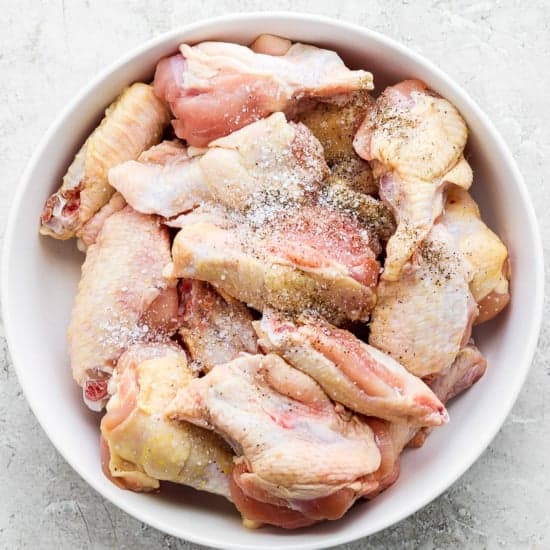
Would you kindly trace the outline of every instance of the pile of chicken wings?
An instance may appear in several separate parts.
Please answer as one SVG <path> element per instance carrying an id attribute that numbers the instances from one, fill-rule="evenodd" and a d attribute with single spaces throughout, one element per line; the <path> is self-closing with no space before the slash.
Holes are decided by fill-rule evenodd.
<path id="1" fill-rule="evenodd" d="M 494 318 L 509 302 L 509 271 L 507 247 L 482 221 L 479 209 L 468 192 L 474 177 L 464 153 L 468 127 L 454 106 L 418 80 L 402 81 L 373 96 L 373 76 L 365 70 L 349 70 L 335 52 L 264 34 L 248 47 L 220 41 L 181 46 L 177 54 L 158 61 L 153 84 L 135 83 L 121 93 L 71 163 L 59 190 L 46 201 L 39 232 L 61 240 L 75 237 L 85 256 L 68 332 L 68 349 L 73 376 L 88 407 L 104 414 L 101 420 L 101 460 L 105 475 L 122 489 L 156 491 L 165 480 L 224 496 L 235 504 L 248 528 L 268 524 L 290 529 L 339 518 L 360 498 L 372 499 L 399 477 L 399 458 L 405 446 L 420 446 L 431 429 L 449 422 L 445 402 L 471 386 L 485 371 L 487 363 L 471 338 L 472 325 Z"/>

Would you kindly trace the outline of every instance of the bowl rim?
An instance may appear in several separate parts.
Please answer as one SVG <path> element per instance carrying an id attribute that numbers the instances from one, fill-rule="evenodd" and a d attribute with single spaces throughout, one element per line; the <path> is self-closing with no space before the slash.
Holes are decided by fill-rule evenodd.
<path id="1" fill-rule="evenodd" d="M 93 88 L 132 59 L 165 42 L 176 39 L 182 34 L 197 31 L 204 27 L 217 24 L 267 20 L 277 18 L 296 23 L 322 23 L 365 34 L 382 45 L 412 58 L 448 85 L 471 109 L 474 114 L 494 140 L 498 155 L 504 159 L 514 179 L 529 221 L 527 231 L 534 241 L 533 276 L 531 283 L 534 295 L 541 296 L 531 314 L 532 329 L 523 343 L 524 355 L 521 377 L 508 402 L 499 409 L 498 418 L 494 429 L 485 435 L 481 444 L 476 445 L 475 450 L 463 458 L 451 477 L 436 485 L 421 503 L 415 502 L 406 506 L 387 524 L 378 526 L 373 530 L 367 527 L 356 529 L 351 536 L 344 530 L 326 535 L 326 542 L 321 547 L 330 547 L 368 536 L 394 525 L 421 509 L 453 485 L 483 453 L 500 430 L 515 403 L 532 364 L 541 328 L 544 302 L 544 253 L 535 210 L 525 183 L 517 164 L 506 143 L 490 119 L 466 91 L 441 69 L 425 57 L 394 39 L 364 26 L 326 16 L 302 12 L 276 11 L 251 11 L 201 19 L 187 25 L 182 25 L 154 37 L 134 47 L 97 73 L 57 114 L 37 145 L 22 175 L 12 200 L 5 229 L 2 256 L 1 290 L 2 314 L 7 345 L 17 377 L 29 406 L 50 441 L 65 460 L 96 492 L 133 517 L 167 534 L 202 545 L 228 549 L 254 549 L 253 545 L 218 540 L 209 535 L 183 534 L 171 525 L 149 518 L 144 508 L 134 506 L 116 492 L 108 495 L 99 487 L 85 469 L 65 456 L 58 435 L 44 424 L 37 414 L 22 372 L 23 366 L 17 357 L 8 309 L 8 278 L 6 266 L 16 239 L 15 227 L 30 175 L 34 170 L 51 138 L 62 125 L 69 114 Z M 286 550 L 302 550 L 320 548 L 317 542 L 282 543 L 280 547 Z"/>

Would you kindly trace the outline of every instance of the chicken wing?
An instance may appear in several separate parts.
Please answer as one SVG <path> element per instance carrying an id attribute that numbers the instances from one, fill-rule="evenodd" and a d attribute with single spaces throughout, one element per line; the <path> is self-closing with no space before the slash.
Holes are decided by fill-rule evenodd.
<path id="1" fill-rule="evenodd" d="M 122 194 L 128 203 L 136 210 L 145 214 L 156 214 L 168 218 L 190 210 L 208 200 L 211 196 L 205 181 L 205 177 L 200 166 L 200 156 L 190 157 L 186 147 L 167 141 L 142 154 L 137 161 L 132 160 L 116 165 L 108 171 L 109 183 Z"/>
<path id="2" fill-rule="evenodd" d="M 365 89 L 361 91 L 342 96 L 338 96 L 322 102 L 315 102 L 311 108 L 305 110 L 297 115 L 296 119 L 307 126 L 322 144 L 327 162 L 331 166 L 339 161 L 356 155 L 353 146 L 354 137 L 368 111 L 373 106 L 374 100 Z"/>
<path id="3" fill-rule="evenodd" d="M 245 220 L 235 226 L 225 216 L 218 222 L 201 221 L 184 225 L 173 242 L 173 262 L 165 270 L 166 276 L 198 279 L 208 282 L 218 289 L 260 311 L 269 306 L 288 312 L 300 312 L 305 309 L 316 311 L 337 323 L 346 320 L 366 320 L 375 302 L 374 288 L 377 281 L 379 266 L 369 245 L 369 234 L 351 219 L 329 209 L 320 210 L 304 208 L 285 211 L 286 216 L 275 220 L 254 232 Z"/>
<path id="4" fill-rule="evenodd" d="M 277 353 L 293 366 L 315 379 L 331 399 L 367 416 L 374 416 L 392 421 L 405 421 L 418 426 L 436 426 L 448 422 L 448 416 L 443 405 L 424 383 L 389 356 L 362 342 L 349 332 L 335 327 L 320 319 L 310 319 L 303 323 L 296 323 L 273 312 L 264 313 L 262 320 L 254 324 L 259 338 L 259 344 L 264 351 Z"/>
<path id="5" fill-rule="evenodd" d="M 364 89 L 372 89 L 372 74 L 362 70 L 350 71 L 335 52 L 297 43 L 290 46 L 283 55 L 270 55 L 255 52 L 245 46 L 221 42 L 204 42 L 193 46 L 182 44 L 179 48 L 181 53 L 161 60 L 157 65 L 154 82 L 155 93 L 168 102 L 176 119 L 173 124 L 177 136 L 184 139 L 192 146 L 205 146 L 213 140 L 231 133 L 272 113 L 280 111 L 293 112 L 300 101 L 309 98 L 322 98 Z"/>
<path id="6" fill-rule="evenodd" d="M 460 350 L 467 342 L 470 336 L 472 323 L 477 313 L 477 308 L 469 289 L 469 272 L 451 236 L 442 224 L 436 224 L 412 258 L 412 264 L 398 281 L 381 281 L 377 290 L 378 300 L 371 317 L 369 343 L 392 356 L 412 373 L 422 377 L 442 370 L 451 365 Z"/>
<path id="7" fill-rule="evenodd" d="M 446 100 L 431 93 L 421 81 L 405 81 L 386 89 L 378 99 L 358 131 L 354 141 L 355 150 L 363 158 L 370 161 L 376 177 L 380 176 L 379 195 L 392 210 L 398 223 L 397 231 L 388 243 L 386 260 L 382 279 L 390 281 L 398 281 L 402 270 L 418 246 L 427 235 L 443 208 L 444 191 L 451 183 L 467 189 L 472 183 L 472 171 L 462 155 L 467 137 L 467 127 L 457 110 Z"/>
<path id="8" fill-rule="evenodd" d="M 170 259 L 170 243 L 167 229 L 161 226 L 157 219 L 137 213 L 127 206 L 105 220 L 94 244 L 89 247 L 82 269 L 82 275 L 75 300 L 68 332 L 68 350 L 74 379 L 83 388 L 86 404 L 95 409 L 100 409 L 106 397 L 107 380 L 121 353 L 131 344 L 166 335 L 167 331 L 173 330 L 177 314 L 178 301 L 175 281 L 163 279 L 162 269 Z"/>
<path id="9" fill-rule="evenodd" d="M 498 236 L 489 229 L 482 220 L 478 206 L 467 191 L 453 186 L 448 192 L 445 207 L 445 212 L 441 220 L 458 243 L 458 248 L 472 269 L 472 279 L 470 283 L 470 290 L 479 307 L 479 314 L 476 319 L 475 325 L 494 318 L 508 303 L 510 299 L 509 288 L 509 266 L 507 249 Z"/>
<path id="10" fill-rule="evenodd" d="M 219 365 L 202 378 L 194 380 L 179 392 L 166 411 L 170 418 L 192 422 L 198 426 L 216 431 L 231 444 L 239 457 L 236 462 L 242 466 L 234 474 L 233 480 L 240 490 L 251 499 L 296 511 L 313 521 L 339 518 L 359 495 L 372 488 L 370 483 L 364 484 L 361 480 L 380 466 L 380 455 L 371 430 L 365 422 L 334 405 L 317 384 L 310 377 L 291 367 L 276 355 L 246 355 L 224 365 Z M 343 501 L 336 512 L 328 497 L 336 494 Z"/>
<path id="11" fill-rule="evenodd" d="M 75 157 L 64 178 L 60 189 L 48 198 L 42 213 L 40 233 L 60 239 L 69 239 L 108 201 L 114 192 L 107 179 L 108 170 L 117 164 L 130 159 L 136 159 L 140 153 L 159 141 L 165 127 L 169 121 L 169 113 L 163 101 L 156 97 L 151 86 L 137 82 L 125 90 L 107 109 L 100 125 L 93 131 Z"/>
<path id="12" fill-rule="evenodd" d="M 252 325 L 252 315 L 244 304 L 226 295 L 221 295 L 208 284 L 198 280 L 184 279 L 180 284 L 180 306 L 183 310 L 180 321 L 182 325 L 179 332 L 193 360 L 195 369 L 209 371 L 216 365 L 228 362 L 235 358 L 242 352 L 254 353 L 258 352 L 256 335 Z"/>
<path id="13" fill-rule="evenodd" d="M 184 484 L 202 490 L 222 495 L 230 499 L 230 475 L 233 468 L 232 453 L 225 443 L 213 433 L 188 423 L 168 420 L 164 415 L 164 409 L 173 400 L 178 390 L 184 388 L 193 378 L 192 372 L 187 365 L 185 353 L 175 345 L 165 344 L 133 345 L 120 358 L 108 387 L 112 395 L 107 404 L 106 413 L 101 422 L 101 443 L 102 463 L 105 475 L 120 487 L 137 491 L 150 491 L 158 489 L 162 480 Z"/>

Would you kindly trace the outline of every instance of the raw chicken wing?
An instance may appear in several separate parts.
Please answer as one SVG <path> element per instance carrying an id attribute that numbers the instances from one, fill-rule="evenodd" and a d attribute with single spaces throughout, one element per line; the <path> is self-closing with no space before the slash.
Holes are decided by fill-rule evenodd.
<path id="1" fill-rule="evenodd" d="M 282 208 L 287 202 L 300 203 L 317 191 L 320 183 L 329 173 L 320 144 L 307 128 L 300 124 L 288 123 L 283 113 L 275 113 L 228 136 L 214 141 L 206 149 L 180 148 L 171 156 L 144 160 L 126 162 L 111 169 L 109 173 L 109 181 L 136 210 L 145 213 L 154 213 L 166 217 L 171 217 L 212 200 L 231 208 L 240 210 L 264 208 L 271 203 Z"/>
<path id="2" fill-rule="evenodd" d="M 100 409 L 106 396 L 107 380 L 121 353 L 131 344 L 166 335 L 166 331 L 173 330 L 177 315 L 178 299 L 174 281 L 165 279 L 162 275 L 162 269 L 170 259 L 170 245 L 167 229 L 161 226 L 156 218 L 137 213 L 127 206 L 106 219 L 95 242 L 88 249 L 71 317 L 68 333 L 68 347 L 73 376 L 77 383 L 82 386 L 86 403 L 96 409 Z"/>
<path id="3" fill-rule="evenodd" d="M 447 422 L 448 416 L 443 405 L 420 379 L 411 374 L 391 357 L 364 343 L 348 331 L 339 329 L 320 319 L 311 319 L 304 323 L 295 323 L 272 312 L 265 313 L 260 323 L 256 322 L 255 327 L 259 337 L 259 344 L 264 351 L 278 353 L 288 362 L 317 381 L 331 399 L 367 416 L 374 416 L 392 421 L 405 421 L 418 426 L 436 426 Z"/>
<path id="4" fill-rule="evenodd" d="M 464 261 L 447 229 L 441 224 L 437 224 L 432 229 L 428 237 L 420 246 L 412 258 L 412 263 L 397 282 L 382 280 L 377 288 L 378 300 L 371 317 L 369 343 L 392 356 L 412 373 L 421 377 L 443 370 L 452 364 L 459 351 L 467 342 L 470 336 L 472 323 L 477 313 L 477 308 L 469 289 L 469 274 Z"/>
<path id="5" fill-rule="evenodd" d="M 234 481 L 242 493 L 250 499 L 299 512 L 312 522 L 340 517 L 359 496 L 372 488 L 372 483 L 363 483 L 364 478 L 380 466 L 380 453 L 375 443 L 371 429 L 365 422 L 334 405 L 317 384 L 310 377 L 291 367 L 276 355 L 246 355 L 224 365 L 219 365 L 204 377 L 193 381 L 179 392 L 167 411 L 168 417 L 191 422 L 219 433 L 231 444 L 239 457 L 236 462 L 242 466 L 234 472 Z M 271 518 L 271 523 L 285 526 L 284 518 Z M 238 507 L 243 498 L 234 500 Z"/>
<path id="6" fill-rule="evenodd" d="M 431 93 L 421 81 L 411 80 L 387 88 L 378 99 L 358 131 L 354 143 L 355 149 L 362 158 L 370 161 L 376 176 L 380 176 L 379 194 L 392 210 L 398 223 L 397 231 L 388 244 L 383 280 L 398 281 L 402 270 L 418 246 L 427 235 L 443 208 L 444 190 L 451 183 L 467 189 L 472 183 L 471 169 L 462 154 L 467 138 L 467 127 L 457 110 L 446 100 Z"/>
<path id="7" fill-rule="evenodd" d="M 374 288 L 376 284 L 379 268 L 370 244 L 368 231 L 361 229 L 356 222 L 333 210 L 303 208 L 284 212 L 287 216 L 264 225 L 265 234 L 251 229 L 246 219 L 232 228 L 230 219 L 222 216 L 220 221 L 201 221 L 184 225 L 173 242 L 173 262 L 165 270 L 166 276 L 198 279 L 208 282 L 218 289 L 260 311 L 269 306 L 288 312 L 300 312 L 304 310 L 314 310 L 336 322 L 346 320 L 366 320 L 375 302 Z"/>
<path id="8" fill-rule="evenodd" d="M 298 103 L 309 98 L 323 98 L 363 89 L 372 89 L 372 74 L 362 70 L 350 71 L 335 52 L 297 43 L 290 46 L 283 55 L 270 55 L 255 52 L 245 46 L 221 42 L 204 42 L 193 46 L 185 44 L 180 45 L 180 54 L 161 60 L 157 66 L 154 83 L 155 93 L 168 102 L 176 118 L 173 122 L 176 135 L 194 146 L 205 146 L 213 140 L 231 133 L 274 112 L 283 111 L 290 113 L 296 110 Z"/>
<path id="9" fill-rule="evenodd" d="M 77 154 L 64 177 L 61 188 L 47 200 L 41 218 L 40 233 L 60 239 L 69 239 L 108 201 L 114 192 L 107 179 L 108 170 L 117 164 L 130 159 L 135 159 L 144 151 L 160 140 L 164 129 L 169 121 L 169 113 L 164 103 L 156 97 L 151 86 L 141 83 L 136 83 L 126 89 L 106 111 L 104 119 L 88 138 Z"/>

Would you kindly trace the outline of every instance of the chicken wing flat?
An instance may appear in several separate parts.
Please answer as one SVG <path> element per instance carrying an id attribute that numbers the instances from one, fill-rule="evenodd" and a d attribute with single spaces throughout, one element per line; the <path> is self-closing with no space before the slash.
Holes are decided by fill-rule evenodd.
<path id="1" fill-rule="evenodd" d="M 410 266 L 398 281 L 381 281 L 377 289 L 378 300 L 371 317 L 369 343 L 390 355 L 412 373 L 421 377 L 443 370 L 452 364 L 459 351 L 469 340 L 473 321 L 477 313 L 477 307 L 469 289 L 469 276 L 468 269 L 450 234 L 442 224 L 436 224 L 414 255 Z"/>
<path id="2" fill-rule="evenodd" d="M 164 129 L 169 121 L 169 112 L 163 101 L 156 97 L 151 86 L 137 82 L 125 90 L 106 111 L 101 124 L 93 131 L 75 157 L 66 174 L 60 189 L 47 200 L 42 213 L 40 233 L 60 239 L 69 239 L 110 199 L 114 192 L 107 179 L 109 169 L 125 160 L 135 159 L 144 151 L 160 140 Z"/>
<path id="3" fill-rule="evenodd" d="M 203 42 L 194 46 L 181 44 L 179 54 L 163 59 L 158 63 L 154 81 L 155 93 L 168 102 L 176 119 L 173 124 L 177 136 L 186 140 L 190 145 L 202 147 L 214 140 L 278 111 L 293 112 L 299 101 L 310 98 L 322 98 L 364 89 L 372 89 L 372 74 L 362 70 L 350 71 L 335 52 L 297 43 L 290 46 L 283 55 L 257 53 L 245 46 L 222 42 Z"/>
<path id="4" fill-rule="evenodd" d="M 506 247 L 496 234 L 489 229 L 482 220 L 478 206 L 467 191 L 453 186 L 448 192 L 445 208 L 445 212 L 441 220 L 458 243 L 458 248 L 470 266 L 472 273 L 472 279 L 470 283 L 470 289 L 479 307 L 479 314 L 475 321 L 475 325 L 491 319 L 503 310 L 510 300 L 509 287 L 509 271 L 508 252 Z"/>
<path id="5" fill-rule="evenodd" d="M 260 311 L 268 306 L 288 312 L 316 311 L 337 323 L 346 320 L 366 320 L 375 302 L 374 290 L 378 276 L 379 265 L 371 248 L 369 232 L 360 227 L 355 221 L 334 210 L 303 207 L 285 212 L 285 216 L 272 220 L 256 230 L 252 229 L 245 218 L 241 218 L 239 224 L 231 225 L 235 218 L 221 215 L 219 221 L 214 220 L 186 223 L 175 238 L 172 251 L 173 261 L 165 270 L 166 276 L 198 279 L 208 282 L 221 291 Z"/>
<path id="6" fill-rule="evenodd" d="M 434 222 L 443 209 L 444 191 L 451 183 L 467 189 L 472 183 L 472 171 L 462 155 L 467 137 L 467 127 L 461 116 L 451 103 L 429 91 L 421 81 L 412 80 L 402 82 L 386 89 L 378 99 L 358 131 L 354 141 L 355 150 L 363 158 L 371 162 L 375 176 L 380 177 L 379 195 L 392 210 L 398 223 L 397 231 L 388 243 L 383 279 L 393 281 L 398 279 L 404 266 L 421 242 L 428 234 Z"/>
<path id="7" fill-rule="evenodd" d="M 107 404 L 106 413 L 101 422 L 101 449 L 103 469 L 108 478 L 123 488 L 139 491 L 150 491 L 158 489 L 161 480 L 184 484 L 202 490 L 230 497 L 230 475 L 233 468 L 232 454 L 228 446 L 215 434 L 188 423 L 168 420 L 164 415 L 164 409 L 174 398 L 178 390 L 184 388 L 193 378 L 192 372 L 187 365 L 185 353 L 173 344 L 139 344 L 129 348 L 120 358 L 109 386 L 112 395 Z"/>
<path id="8" fill-rule="evenodd" d="M 302 324 L 290 321 L 273 312 L 267 312 L 255 325 L 261 348 L 266 352 L 278 353 L 290 364 L 315 379 L 331 399 L 367 416 L 374 416 L 392 421 L 406 421 L 413 425 L 437 426 L 447 422 L 448 416 L 442 403 L 420 379 L 411 374 L 391 357 L 364 343 L 348 331 L 339 329 L 320 319 L 311 319 Z"/>
<path id="9" fill-rule="evenodd" d="M 170 245 L 168 231 L 155 218 L 137 213 L 128 206 L 114 213 L 105 220 L 94 244 L 90 244 L 82 269 L 82 275 L 75 300 L 68 332 L 68 349 L 74 380 L 83 387 L 86 404 L 100 409 L 106 395 L 107 380 L 120 355 L 129 345 L 153 338 L 166 337 L 166 331 L 173 327 L 177 316 L 178 301 L 175 281 L 167 280 L 162 276 L 163 267 L 170 261 Z"/>
<path id="10" fill-rule="evenodd" d="M 334 405 L 314 380 L 289 365 L 276 355 L 246 355 L 224 365 L 219 365 L 202 378 L 193 380 L 179 392 L 167 411 L 168 417 L 193 423 L 198 426 L 216 431 L 231 444 L 239 457 L 236 462 L 242 466 L 234 472 L 233 481 L 243 494 L 251 499 L 302 513 L 311 523 L 320 519 L 340 517 L 359 495 L 371 488 L 371 483 L 363 484 L 361 480 L 380 466 L 380 455 L 371 430 L 365 422 Z M 335 494 L 339 504 L 331 506 L 329 497 Z M 237 508 L 241 501 L 236 499 Z"/>
<path id="11" fill-rule="evenodd" d="M 207 283 L 196 280 L 184 279 L 180 284 L 180 306 L 183 310 L 180 319 L 181 326 L 179 332 L 193 360 L 195 369 L 209 371 L 216 365 L 228 362 L 235 358 L 242 352 L 258 353 L 257 340 L 252 323 L 252 315 L 244 304 L 227 295 L 223 296 Z"/>

